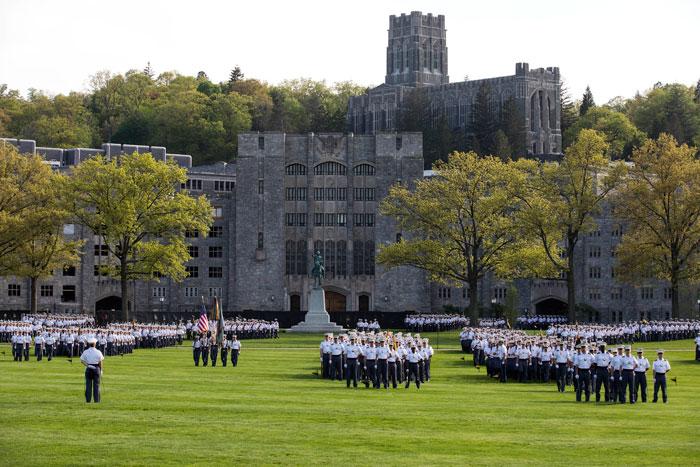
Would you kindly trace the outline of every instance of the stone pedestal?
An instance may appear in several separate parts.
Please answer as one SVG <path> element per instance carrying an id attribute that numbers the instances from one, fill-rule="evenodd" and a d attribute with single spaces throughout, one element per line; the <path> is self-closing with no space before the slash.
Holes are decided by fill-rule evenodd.
<path id="1" fill-rule="evenodd" d="M 325 294 L 323 289 L 319 287 L 315 287 L 311 289 L 308 302 L 309 304 L 309 310 L 305 316 L 304 321 L 290 328 L 288 332 L 311 333 L 323 333 L 332 332 L 336 333 L 343 332 L 344 328 L 330 321 L 330 317 L 325 307 Z"/>

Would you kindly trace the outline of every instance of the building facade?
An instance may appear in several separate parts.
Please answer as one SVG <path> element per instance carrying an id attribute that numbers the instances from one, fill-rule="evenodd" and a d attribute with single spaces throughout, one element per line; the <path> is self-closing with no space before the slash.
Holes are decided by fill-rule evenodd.
<path id="1" fill-rule="evenodd" d="M 447 287 L 429 282 L 423 272 L 409 267 L 385 270 L 374 260 L 379 246 L 400 240 L 405 234 L 397 229 L 394 221 L 378 213 L 378 205 L 393 184 L 400 183 L 410 186 L 427 174 L 423 171 L 422 138 L 419 133 L 381 133 L 375 135 L 254 133 L 239 135 L 239 155 L 236 162 L 192 167 L 190 156 L 167 154 L 166 148 L 108 144 L 99 149 L 70 149 L 42 148 L 27 140 L 0 140 L 18 146 L 22 152 L 40 154 L 58 170 L 65 170 L 96 154 L 112 157 L 135 151 L 153 153 L 157 158 L 173 160 L 188 170 L 188 181 L 181 187 L 196 195 L 205 195 L 213 205 L 214 224 L 206 237 L 200 232 L 186 232 L 191 259 L 186 263 L 189 277 L 178 283 L 166 278 L 155 281 L 133 281 L 130 285 L 135 315 L 142 319 L 187 318 L 197 314 L 202 298 L 219 297 L 226 311 L 306 311 L 312 279 L 310 275 L 313 252 L 321 252 L 326 268 L 325 287 L 329 311 L 385 312 L 408 311 L 443 311 L 446 307 L 467 308 L 471 299 L 466 288 Z M 633 319 L 666 319 L 672 309 L 669 284 L 651 280 L 639 288 L 617 282 L 615 271 L 615 248 L 623 233 L 623 226 L 606 209 L 597 220 L 598 229 L 580 240 L 576 261 L 577 301 L 590 306 L 588 319 L 606 322 Z M 38 309 L 60 312 L 106 313 L 119 308 L 121 290 L 118 281 L 100 274 L 100 265 L 111 260 L 99 237 L 79 224 L 66 224 L 63 235 L 86 242 L 80 262 L 57 271 L 39 283 Z M 520 313 L 565 313 L 567 299 L 565 280 L 519 280 L 509 284 L 489 275 L 480 284 L 478 300 L 487 308 L 492 304 L 514 304 Z M 29 306 L 29 283 L 27 279 L 0 277 L 0 312 L 28 310 Z M 681 291 L 681 306 L 689 316 L 696 312 L 697 289 L 688 288 Z"/>
<path id="2" fill-rule="evenodd" d="M 478 92 L 482 86 L 488 86 L 491 108 L 497 116 L 508 100 L 513 99 L 524 130 L 524 146 L 530 156 L 556 156 L 562 153 L 560 118 L 560 73 L 558 67 L 530 69 L 529 63 L 516 63 L 514 75 L 453 83 L 449 83 L 445 20 L 444 16 L 425 15 L 415 10 L 408 15 L 390 16 L 389 24 L 385 83 L 371 90 L 367 94 L 351 98 L 349 102 L 347 121 L 348 130 L 358 134 L 374 134 L 385 131 L 396 131 L 404 104 L 409 96 L 418 89 L 426 93 L 434 123 L 444 117 L 449 128 L 467 133 L 475 117 L 473 110 Z"/>

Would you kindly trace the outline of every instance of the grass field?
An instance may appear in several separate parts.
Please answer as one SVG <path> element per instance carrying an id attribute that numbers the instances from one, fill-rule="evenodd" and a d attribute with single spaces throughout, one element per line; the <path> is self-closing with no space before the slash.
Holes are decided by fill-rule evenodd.
<path id="1" fill-rule="evenodd" d="M 421 388 L 390 390 L 346 389 L 344 383 L 325 381 L 312 374 L 318 369 L 318 336 L 284 335 L 277 341 L 245 341 L 238 368 L 194 368 L 189 347 L 137 351 L 123 358 L 113 357 L 106 360 L 102 404 L 84 404 L 83 366 L 61 358 L 50 361 L 11 362 L 9 345 L 0 346 L 6 354 L 0 358 L 0 414 L 3 426 L 0 438 L 0 465 L 99 464 L 163 465 L 168 464 L 441 464 L 544 464 L 627 465 L 631 464 L 684 465 L 700 464 L 700 363 L 693 362 L 692 341 L 664 343 L 678 385 L 670 384 L 670 403 L 626 405 L 576 404 L 573 392 L 558 394 L 554 385 L 497 383 L 464 362 L 458 348 L 456 333 L 440 333 L 440 348 L 433 360 L 433 381 Z M 651 351 L 657 344 L 645 345 Z"/>

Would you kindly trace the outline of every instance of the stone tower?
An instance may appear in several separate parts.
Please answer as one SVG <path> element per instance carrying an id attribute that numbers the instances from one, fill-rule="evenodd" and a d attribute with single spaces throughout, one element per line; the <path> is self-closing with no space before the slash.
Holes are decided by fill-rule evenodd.
<path id="1" fill-rule="evenodd" d="M 388 33 L 386 84 L 416 87 L 420 86 L 445 84 L 449 82 L 446 40 L 445 18 L 443 15 L 435 16 L 431 14 L 424 15 L 418 11 L 413 11 L 408 16 L 404 14 L 400 16 L 391 15 Z"/>

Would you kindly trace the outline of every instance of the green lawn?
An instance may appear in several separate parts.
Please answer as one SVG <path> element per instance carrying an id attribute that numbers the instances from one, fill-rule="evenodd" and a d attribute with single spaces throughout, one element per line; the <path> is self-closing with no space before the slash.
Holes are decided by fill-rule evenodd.
<path id="1" fill-rule="evenodd" d="M 457 333 L 440 333 L 440 349 L 433 361 L 433 381 L 418 390 L 348 390 L 343 383 L 325 381 L 312 374 L 318 369 L 318 336 L 283 335 L 278 341 L 245 341 L 239 367 L 194 368 L 190 348 L 142 350 L 122 358 L 113 356 L 106 361 L 105 387 L 102 404 L 84 404 L 82 365 L 60 358 L 50 362 L 12 363 L 9 346 L 0 346 L 0 398 L 0 414 L 4 426 L 0 438 L 0 465 L 92 464 L 284 464 L 529 464 L 700 464 L 700 364 L 693 362 L 692 341 L 662 344 L 668 351 L 677 385 L 670 384 L 670 403 L 635 405 L 576 404 L 573 392 L 558 395 L 554 385 L 508 383 L 502 386 L 466 364 L 458 350 Z"/>

